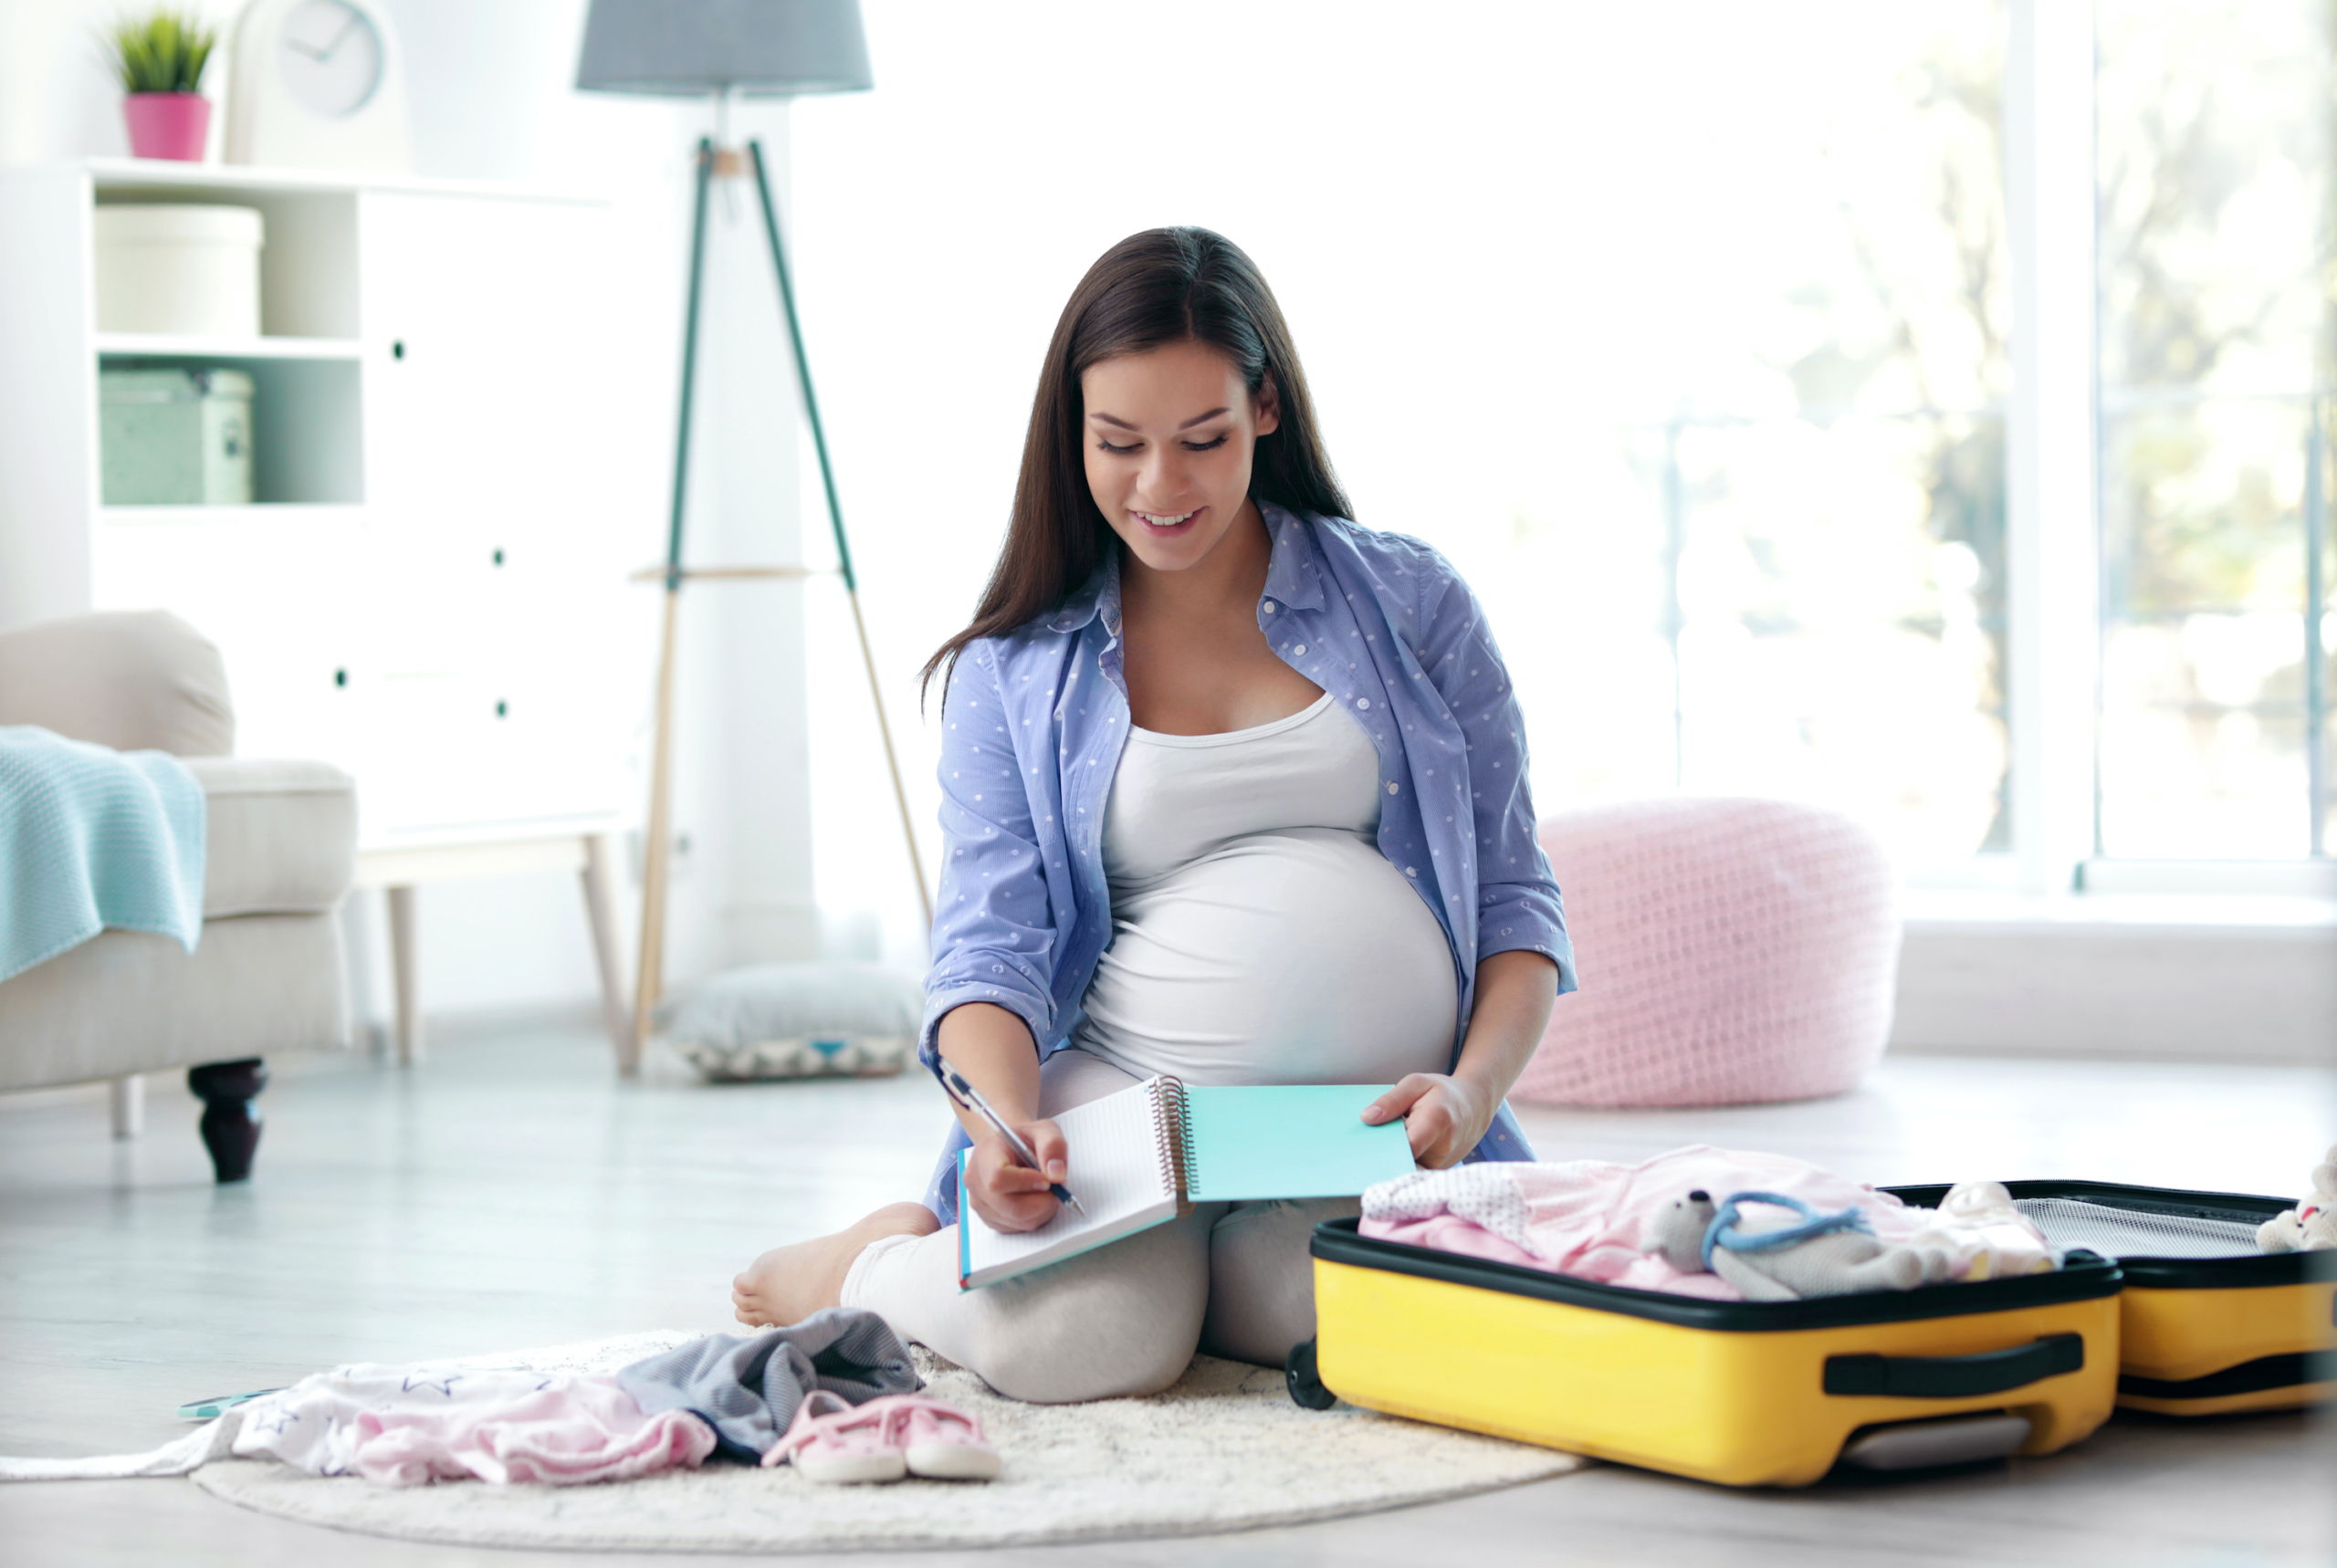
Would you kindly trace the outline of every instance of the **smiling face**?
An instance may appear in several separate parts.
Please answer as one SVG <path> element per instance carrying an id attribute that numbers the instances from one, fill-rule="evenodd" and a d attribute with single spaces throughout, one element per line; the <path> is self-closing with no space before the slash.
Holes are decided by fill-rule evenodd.
<path id="1" fill-rule="evenodd" d="M 1158 571 L 1182 571 L 1208 557 L 1250 506 L 1248 496 L 1256 441 L 1278 426 L 1271 384 L 1254 400 L 1233 361 L 1213 347 L 1189 340 L 1100 361 L 1082 374 L 1085 473 L 1095 503 L 1137 562 Z"/>

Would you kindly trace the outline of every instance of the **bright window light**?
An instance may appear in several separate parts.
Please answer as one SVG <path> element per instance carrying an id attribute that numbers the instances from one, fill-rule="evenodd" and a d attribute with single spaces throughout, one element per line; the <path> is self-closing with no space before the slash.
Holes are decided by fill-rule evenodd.
<path id="1" fill-rule="evenodd" d="M 2103 620 L 2100 738 L 2100 849 L 2110 857 L 2261 860 L 2322 854 L 2331 847 L 2328 439 L 2332 389 L 2330 206 L 2332 76 L 2328 8 L 2304 0 L 2208 6 L 2156 0 L 2101 0 L 2096 11 Z"/>
<path id="2" fill-rule="evenodd" d="M 1519 684 L 1542 809 L 1672 790 L 1793 796 L 1843 807 L 1875 827 L 1909 867 L 1946 873 L 2012 846 L 2006 471 L 2012 267 L 2003 193 L 2007 0 L 1755 6 L 1697 0 L 1641 6 L 1305 5 L 935 6 L 869 0 L 875 93 L 801 102 L 792 115 L 792 204 L 804 304 L 875 635 L 896 716 L 917 713 L 913 670 L 969 613 L 1003 530 L 1032 391 L 1056 314 L 1088 263 L 1128 232 L 1176 222 L 1218 228 L 1256 257 L 1287 311 L 1358 521 L 1421 537 L 1450 556 L 1483 597 Z M 2277 796 L 2300 822 L 2301 413 L 2235 405 L 2103 419 L 2105 535 L 2134 560 L 2176 560 L 2248 507 L 2242 544 L 2202 546 L 2218 565 L 2185 597 L 2136 598 L 2149 573 L 2111 566 L 2102 685 L 2102 836 L 2122 852 L 2303 853 L 2300 829 L 2250 840 L 2245 821 Z M 2252 59 L 2317 39 L 2310 0 L 2175 6 L 2103 0 L 2104 322 L 2124 323 L 2118 119 L 2167 71 L 2205 70 L 2180 100 L 2206 127 L 2251 84 L 2279 87 L 2226 137 L 2240 183 L 2171 228 L 2154 256 L 2180 274 L 2174 302 L 2248 339 L 2225 374 L 2310 392 L 2325 311 L 2299 298 L 2325 255 L 2326 46 L 2283 74 L 2158 37 L 2162 12 Z M 900 918 L 866 857 L 890 828 L 861 702 L 841 653 L 813 691 L 823 905 Z M 933 710 L 907 740 L 920 830 L 930 833 Z M 813 665 L 850 644 L 842 605 L 812 593 Z M 2106 323 L 2104 378 L 2126 385 L 2130 331 Z"/>

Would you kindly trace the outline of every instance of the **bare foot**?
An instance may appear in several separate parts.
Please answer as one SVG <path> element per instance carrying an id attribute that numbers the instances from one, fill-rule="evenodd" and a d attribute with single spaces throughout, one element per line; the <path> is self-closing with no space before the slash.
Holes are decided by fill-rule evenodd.
<path id="1" fill-rule="evenodd" d="M 737 1320 L 752 1327 L 793 1324 L 823 1309 L 838 1305 L 842 1285 L 853 1262 L 868 1244 L 896 1235 L 924 1236 L 939 1229 L 938 1218 L 921 1204 L 900 1202 L 875 1211 L 844 1231 L 765 1251 L 734 1279 L 732 1295 Z"/>

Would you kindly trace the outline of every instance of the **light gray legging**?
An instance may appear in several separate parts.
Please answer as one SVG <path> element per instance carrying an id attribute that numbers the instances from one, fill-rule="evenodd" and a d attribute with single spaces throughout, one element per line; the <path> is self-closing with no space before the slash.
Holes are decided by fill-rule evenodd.
<path id="1" fill-rule="evenodd" d="M 957 1285 L 958 1236 L 954 1225 L 928 1236 L 887 1238 L 865 1248 L 851 1267 L 842 1291 L 842 1304 L 876 1312 L 901 1334 L 975 1372 L 1003 1395 L 1037 1403 L 1062 1403 L 1155 1392 L 1176 1381 L 1198 1349 L 1232 1359 L 1279 1367 L 1291 1348 L 1315 1332 L 1309 1234 L 1317 1220 L 1358 1213 L 1355 1199 L 1199 1205 L 1193 1213 L 1054 1265 L 965 1292 Z M 1042 1070 L 1041 1111 L 1049 1116 L 1129 1086 L 1138 1079 L 1082 1051 L 1067 1050 L 1049 1059 Z"/>

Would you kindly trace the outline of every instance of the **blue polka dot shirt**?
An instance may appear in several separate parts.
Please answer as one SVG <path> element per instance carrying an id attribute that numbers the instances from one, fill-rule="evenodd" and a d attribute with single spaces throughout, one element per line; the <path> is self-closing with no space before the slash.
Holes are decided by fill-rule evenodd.
<path id="1" fill-rule="evenodd" d="M 1378 845 L 1434 912 L 1450 942 L 1460 982 L 1453 1053 L 1466 1033 L 1477 962 L 1499 951 L 1536 950 L 1557 964 L 1561 994 L 1577 984 L 1557 887 L 1536 839 L 1523 725 L 1508 675 L 1474 595 L 1440 554 L 1417 539 L 1263 505 L 1273 549 L 1257 623 L 1277 653 L 1358 718 L 1378 753 L 1384 796 Z M 932 1067 L 938 1019 L 966 1002 L 991 1002 L 1022 1017 L 1044 1057 L 1068 1045 L 1088 983 L 1113 931 L 1101 843 L 1106 800 L 1130 722 L 1122 663 L 1116 553 L 1058 610 L 1010 633 L 972 643 L 958 662 L 945 699 L 941 774 L 944 852 L 919 1060 Z M 945 1225 L 957 1217 L 957 1154 L 967 1139 L 954 1128 L 926 1197 Z M 1534 1155 L 1506 1104 L 1470 1159 L 1530 1159 Z"/>

